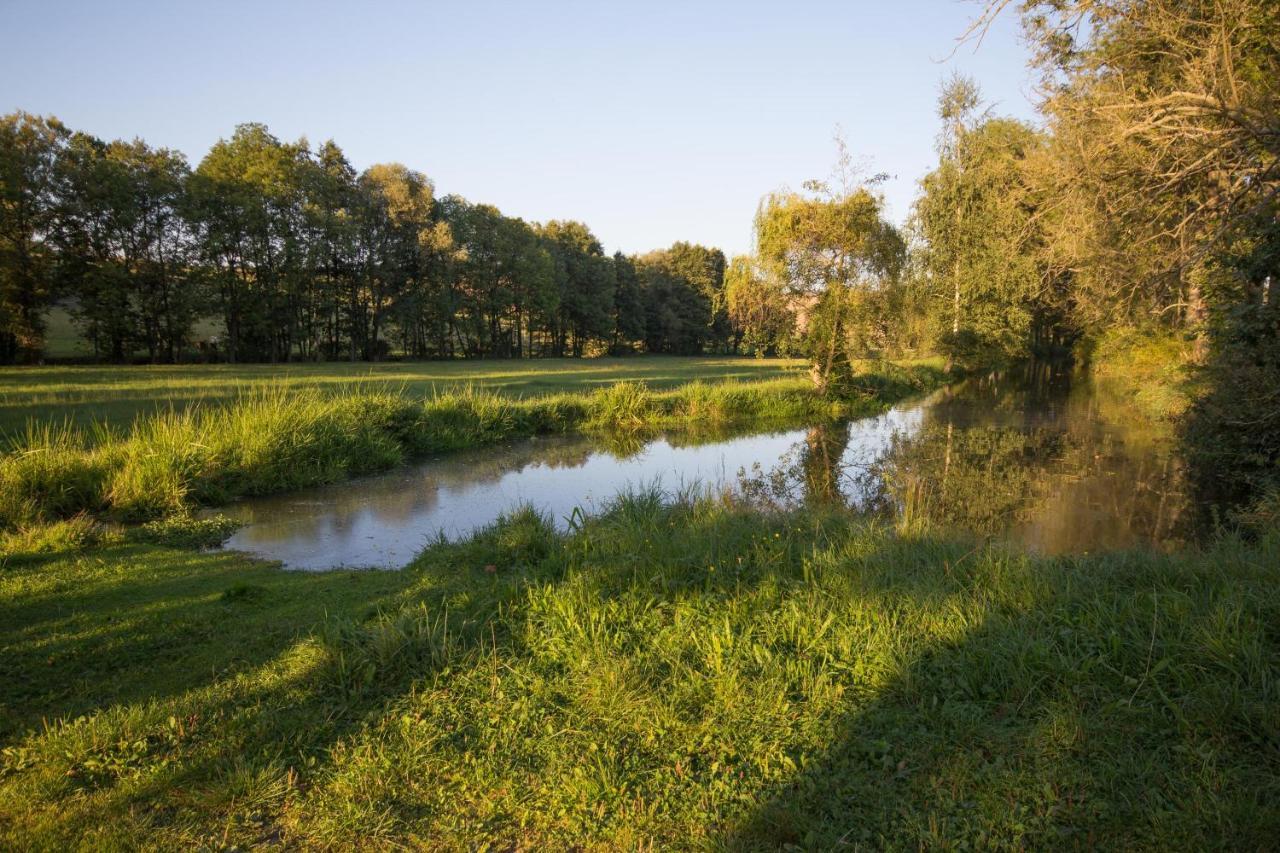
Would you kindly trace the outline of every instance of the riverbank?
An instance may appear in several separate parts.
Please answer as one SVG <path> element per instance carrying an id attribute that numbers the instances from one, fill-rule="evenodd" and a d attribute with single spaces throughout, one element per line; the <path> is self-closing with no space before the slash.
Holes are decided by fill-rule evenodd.
<path id="1" fill-rule="evenodd" d="M 224 406 L 168 412 L 139 419 L 128 433 L 91 433 L 68 425 L 29 429 L 0 460 L 0 529 L 14 529 L 66 519 L 85 513 L 131 522 L 160 518 L 241 496 L 281 492 L 391 468 L 407 460 L 522 437 L 580 429 L 637 430 L 670 426 L 829 419 L 872 413 L 897 400 L 942 385 L 948 375 L 931 361 L 898 365 L 883 361 L 865 366 L 853 394 L 839 400 L 818 394 L 807 380 L 799 377 L 752 382 L 690 383 L 658 392 L 641 383 L 622 382 L 594 391 L 518 399 L 472 388 L 421 399 L 402 392 L 351 392 L 327 395 L 315 390 L 267 389 Z"/>
<path id="2" fill-rule="evenodd" d="M 1280 519 L 1280 397 L 1276 390 L 1276 376 L 1280 375 L 1280 351 L 1273 346 L 1254 351 L 1205 341 L 1203 355 L 1197 359 L 1195 342 L 1182 333 L 1119 328 L 1107 333 L 1092 350 L 1089 363 L 1094 377 L 1122 394 L 1140 417 L 1164 423 L 1177 432 L 1199 502 L 1206 508 L 1206 524 L 1218 524 L 1225 518 L 1252 523 L 1261 518 Z"/>
<path id="3" fill-rule="evenodd" d="M 432 547 L 404 572 L 291 573 L 232 553 L 190 550 L 206 531 L 178 524 L 86 542 L 51 540 L 0 571 L 0 743 L 0 845 L 7 848 L 337 846 L 821 847 L 1026 846 L 1265 848 L 1279 834 L 1280 640 L 1271 628 L 1280 610 L 1280 541 L 1273 530 L 1250 542 L 1225 537 L 1198 551 L 1039 558 L 941 533 L 896 531 L 834 510 L 768 511 L 723 499 L 667 505 L 654 494 L 635 494 L 562 534 L 531 513 L 517 514 L 465 543 Z"/>
<path id="4" fill-rule="evenodd" d="M 1152 420 L 1173 422 L 1187 413 L 1198 393 L 1194 373 L 1194 343 L 1180 333 L 1144 331 L 1121 326 L 1103 335 L 1089 353 L 1089 369 L 1096 380 L 1105 383 L 1128 399 L 1139 414 Z"/>

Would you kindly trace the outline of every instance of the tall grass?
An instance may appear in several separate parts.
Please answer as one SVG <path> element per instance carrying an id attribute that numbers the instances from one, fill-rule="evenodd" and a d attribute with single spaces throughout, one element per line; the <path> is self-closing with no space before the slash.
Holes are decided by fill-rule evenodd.
<path id="1" fill-rule="evenodd" d="M 466 541 L 434 543 L 404 572 L 289 573 L 238 555 L 116 542 L 84 556 L 69 549 L 0 572 L 0 667 L 0 849 L 513 848 L 548 849 L 1272 849 L 1279 834 L 1280 540 L 1274 530 L 1169 555 L 1145 551 L 1043 558 L 918 527 L 905 533 L 825 507 L 766 511 L 726 498 L 667 501 L 654 490 L 637 491 L 560 532 L 532 511 L 516 513 Z"/>
<path id="2" fill-rule="evenodd" d="M 144 521 L 224 502 L 237 496 L 285 491 L 389 468 L 405 460 L 532 435 L 567 431 L 575 428 L 625 430 L 664 426 L 718 424 L 734 421 L 828 418 L 868 411 L 916 389 L 941 383 L 940 371 L 915 367 L 916 385 L 893 384 L 878 395 L 851 400 L 833 400 L 820 396 L 800 378 L 747 383 L 694 384 L 657 393 L 641 383 L 621 382 L 587 394 L 560 394 L 521 401 L 470 387 L 421 400 L 393 391 L 324 393 L 314 389 L 268 389 L 250 393 L 229 405 L 162 412 L 139 420 L 128 434 L 89 435 L 70 426 L 31 427 L 0 459 L 0 530 L 71 517 L 79 513 L 99 513 L 124 521 Z"/>

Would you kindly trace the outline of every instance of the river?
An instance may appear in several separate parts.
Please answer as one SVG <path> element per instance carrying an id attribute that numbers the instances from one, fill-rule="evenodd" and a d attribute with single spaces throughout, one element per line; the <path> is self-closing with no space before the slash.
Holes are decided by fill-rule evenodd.
<path id="1" fill-rule="evenodd" d="M 732 435 L 702 430 L 645 437 L 572 435 L 545 437 L 451 455 L 379 475 L 282 495 L 242 500 L 219 511 L 244 523 L 225 545 L 296 569 L 321 570 L 342 567 L 399 568 L 434 540 L 464 537 L 524 504 L 533 505 L 563 528 L 574 511 L 599 512 L 619 491 L 657 488 L 669 494 L 725 491 L 766 505 L 838 504 L 852 512 L 876 514 L 906 532 L 946 528 L 1005 541 L 1044 554 L 1079 553 L 1144 546 L 1175 547 L 1183 541 L 1188 513 L 1183 467 L 1168 431 L 1145 421 L 1078 373 L 1035 365 L 974 377 L 920 399 L 906 401 L 877 416 L 838 423 L 757 429 Z"/>

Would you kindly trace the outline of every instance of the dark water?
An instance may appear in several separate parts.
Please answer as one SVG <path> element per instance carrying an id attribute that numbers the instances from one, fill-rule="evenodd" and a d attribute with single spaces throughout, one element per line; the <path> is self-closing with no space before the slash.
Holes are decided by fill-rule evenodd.
<path id="1" fill-rule="evenodd" d="M 226 545 L 300 569 L 403 566 L 426 545 L 440 537 L 459 538 L 529 503 L 563 525 L 576 509 L 594 513 L 621 490 L 657 487 L 672 495 L 686 489 L 733 491 L 759 502 L 787 505 L 830 501 L 893 518 L 904 529 L 938 526 L 1008 539 L 1042 553 L 1085 552 L 1150 544 L 1177 545 L 1186 508 L 1182 467 L 1168 438 L 1088 383 L 1041 368 L 976 378 L 868 419 L 726 437 L 671 434 L 642 441 L 606 441 L 581 436 L 538 439 L 456 455 L 377 476 L 286 495 L 244 501 L 223 511 L 246 524 Z"/>

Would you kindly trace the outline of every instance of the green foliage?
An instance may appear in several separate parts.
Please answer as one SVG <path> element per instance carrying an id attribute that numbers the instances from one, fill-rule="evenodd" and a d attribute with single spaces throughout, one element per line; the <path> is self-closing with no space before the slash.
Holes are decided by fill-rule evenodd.
<path id="1" fill-rule="evenodd" d="M 812 364 L 812 376 L 819 389 L 839 393 L 852 380 L 851 358 L 866 355 L 873 345 L 876 310 L 872 306 L 890 293 L 905 263 L 905 246 L 898 231 L 882 217 L 883 200 L 864 187 L 810 197 L 795 193 L 775 193 L 765 197 L 757 213 L 755 226 L 759 265 L 764 279 L 776 281 L 793 300 L 798 313 L 802 350 Z"/>
<path id="2" fill-rule="evenodd" d="M 189 169 L 184 157 L 175 151 L 152 149 L 142 141 L 105 143 L 81 132 L 73 135 L 62 159 L 63 185 L 56 242 L 60 250 L 61 274 L 74 298 L 70 310 L 96 354 L 120 362 L 137 348 L 145 349 L 149 361 L 173 361 L 183 349 L 199 314 L 206 309 L 191 255 L 192 231 L 184 217 Z"/>
<path id="3" fill-rule="evenodd" d="M 1192 375 L 1194 346 L 1184 335 L 1157 328 L 1144 330 L 1131 327 L 1116 327 L 1103 334 L 1086 352 L 1094 375 L 1121 391 L 1144 416 L 1159 420 L 1175 420 L 1185 413 L 1194 395 Z"/>
<path id="4" fill-rule="evenodd" d="M 681 354 L 696 354 L 707 350 L 724 351 L 728 348 L 728 324 L 724 301 L 725 257 L 719 250 L 678 241 L 668 249 L 656 251 L 636 258 L 634 262 L 641 282 L 646 347 L 648 351 Z"/>
<path id="5" fill-rule="evenodd" d="M 222 544 L 239 527 L 238 522 L 224 517 L 200 518 L 188 515 L 174 515 L 146 523 L 130 530 L 128 534 L 131 539 L 151 544 L 182 548 L 211 548 Z"/>
<path id="6" fill-rule="evenodd" d="M 45 348 L 42 334 L 49 312 L 71 312 L 92 358 L 111 362 L 248 361 L 382 360 L 396 350 L 412 357 L 591 355 L 627 351 L 643 341 L 652 352 L 689 354 L 733 351 L 723 292 L 724 257 L 719 251 L 681 242 L 643 259 L 607 255 L 586 224 L 564 220 L 532 224 L 453 195 L 438 200 L 429 178 L 400 164 L 375 164 L 358 175 L 336 143 L 283 142 L 260 123 L 239 124 L 230 138 L 219 140 L 192 171 L 180 154 L 135 140 L 108 142 L 25 113 L 12 113 L 0 124 L 0 187 L 5 197 L 0 236 L 0 362 L 30 361 L 68 348 Z"/>
<path id="7" fill-rule="evenodd" d="M 737 345 L 756 355 L 773 355 L 790 351 L 796 331 L 796 312 L 788 299 L 782 282 L 770 276 L 754 258 L 746 256 L 732 258 L 725 273 L 725 298 L 729 320 L 737 337 Z"/>
<path id="8" fill-rule="evenodd" d="M 938 111 L 946 126 L 939 142 L 939 165 L 921 181 L 921 192 L 913 211 L 913 224 L 922 239 L 915 286 L 924 291 L 924 304 L 939 349 L 963 367 L 972 367 L 1029 354 L 1042 337 L 1056 333 L 1053 329 L 1036 329 L 1037 316 L 1052 316 L 1051 290 L 1043 286 L 1047 273 L 1036 249 L 1043 240 L 1038 215 L 1041 204 L 1030 168 L 1045 143 L 1043 136 L 1025 123 L 979 114 L 981 99 L 975 85 L 965 78 L 954 78 L 943 88 Z"/>
<path id="9" fill-rule="evenodd" d="M 1280 299 L 1273 295 L 1270 303 L 1238 304 L 1214 322 L 1208 361 L 1195 373 L 1201 389 L 1183 423 L 1183 433 L 1196 484 L 1205 503 L 1220 503 L 1237 508 L 1280 487 Z"/>
<path id="10" fill-rule="evenodd" d="M 57 232 L 57 202 L 60 182 L 59 161 L 71 132 L 55 118 L 43 118 L 20 111 L 0 117 L 0 361 L 29 362 L 38 358 L 43 346 L 44 323 L 43 312 L 53 297 L 57 257 L 46 237 Z"/>

